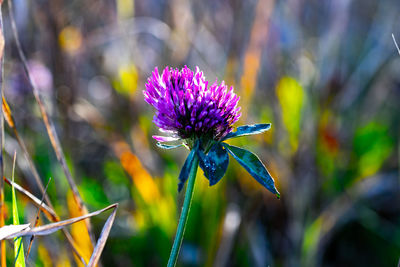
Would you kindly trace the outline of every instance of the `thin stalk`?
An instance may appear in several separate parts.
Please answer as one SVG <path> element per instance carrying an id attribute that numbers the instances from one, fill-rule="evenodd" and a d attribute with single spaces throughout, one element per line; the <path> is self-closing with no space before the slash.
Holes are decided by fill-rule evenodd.
<path id="1" fill-rule="evenodd" d="M 194 188 L 197 170 L 198 168 L 198 158 L 195 154 L 193 161 L 190 172 L 183 205 L 174 242 L 171 251 L 167 266 L 170 267 L 175 267 L 179 253 L 180 248 L 183 240 L 183 236 L 185 231 L 186 224 L 191 205 Z"/>
<path id="2" fill-rule="evenodd" d="M 396 48 L 400 56 L 400 49 L 396 41 L 394 34 L 392 32 L 392 37 Z"/>
<path id="3" fill-rule="evenodd" d="M 0 110 L 0 227 L 4 226 L 5 218 L 5 214 L 4 191 L 4 182 L 2 178 L 4 173 L 4 164 L 3 160 L 4 152 L 3 154 L 4 146 L 4 130 L 3 109 L 1 105 Z M 0 0 L 0 97 L 4 96 L 4 48 L 5 44 L 3 24 L 2 7 L 3 2 L 4 1 Z M 4 240 L 0 242 L 0 248 L 1 252 L 0 259 L 1 267 L 6 266 L 6 245 Z"/>

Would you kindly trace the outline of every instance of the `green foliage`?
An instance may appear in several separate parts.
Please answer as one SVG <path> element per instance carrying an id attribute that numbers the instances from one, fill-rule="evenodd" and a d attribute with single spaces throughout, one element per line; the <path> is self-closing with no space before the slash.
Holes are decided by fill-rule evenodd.
<path id="1" fill-rule="evenodd" d="M 21 267 L 25 267 L 25 257 L 24 250 L 23 241 L 22 237 L 18 238 L 14 238 L 14 248 L 15 266 Z M 19 216 L 17 203 L 14 186 L 12 186 L 12 211 L 13 223 L 14 225 L 18 225 L 20 224 L 19 220 Z M 13 172 L 13 179 L 12 179 L 14 182 L 14 169 Z"/>
<path id="2" fill-rule="evenodd" d="M 393 145 L 394 143 L 390 135 L 389 130 L 385 125 L 373 121 L 358 129 L 355 134 L 354 139 L 354 154 L 358 161 L 357 167 L 358 171 L 358 177 L 363 178 L 375 174 L 380 168 L 387 158 L 389 157 L 393 150 Z"/>
<path id="3" fill-rule="evenodd" d="M 79 189 L 82 194 L 83 199 L 91 208 L 96 209 L 94 210 L 100 209 L 107 205 L 110 202 L 105 194 L 102 186 L 97 180 L 88 178 L 84 178 L 82 182 L 79 186 Z"/>

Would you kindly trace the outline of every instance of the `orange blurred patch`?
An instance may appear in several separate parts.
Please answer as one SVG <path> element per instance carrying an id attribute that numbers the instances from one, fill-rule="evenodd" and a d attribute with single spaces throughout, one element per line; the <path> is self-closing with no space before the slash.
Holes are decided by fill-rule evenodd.
<path id="1" fill-rule="evenodd" d="M 250 41 L 246 53 L 244 61 L 244 72 L 242 76 L 240 84 L 242 89 L 242 99 L 241 97 L 243 111 L 242 112 L 242 116 L 244 119 L 244 114 L 248 113 L 244 111 L 248 106 L 254 93 L 255 87 L 257 80 L 257 75 L 259 70 L 261 57 L 262 53 L 262 49 L 267 39 L 268 35 L 268 29 L 269 19 L 273 6 L 273 1 L 269 1 L 266 0 L 258 2 L 256 10 L 256 15 L 254 21 L 253 27 L 251 32 Z"/>
<path id="2" fill-rule="evenodd" d="M 157 201 L 160 197 L 160 193 L 156 184 L 151 176 L 143 166 L 137 156 L 131 152 L 128 144 L 122 141 L 120 141 L 115 143 L 113 147 L 114 151 L 120 159 L 121 164 L 124 169 L 131 177 L 133 181 L 141 196 L 146 203 L 151 203 Z"/>
<path id="3" fill-rule="evenodd" d="M 261 51 L 259 50 L 255 50 L 253 51 L 249 51 L 246 55 L 244 65 L 244 70 L 245 70 L 241 80 L 241 88 L 243 88 L 243 92 L 242 92 L 245 99 L 250 99 L 253 94 L 260 62 Z"/>
<path id="4" fill-rule="evenodd" d="M 338 151 L 339 147 L 339 143 L 335 132 L 332 128 L 333 127 L 323 127 L 325 128 L 321 129 L 321 134 L 322 142 L 326 148 L 327 148 L 330 153 L 336 155 Z"/>
<path id="5" fill-rule="evenodd" d="M 148 203 L 152 202 L 160 197 L 158 189 L 155 183 L 150 175 L 143 167 L 141 163 L 137 157 L 133 153 L 126 151 L 121 155 L 120 160 L 123 167 L 128 173 L 131 177 L 134 183 L 144 200 Z"/>
<path id="6" fill-rule="evenodd" d="M 333 115 L 329 111 L 325 111 L 321 117 L 319 128 L 319 136 L 321 144 L 326 150 L 328 152 L 333 156 L 336 156 L 339 150 L 339 141 L 337 137 L 337 132 Z"/>

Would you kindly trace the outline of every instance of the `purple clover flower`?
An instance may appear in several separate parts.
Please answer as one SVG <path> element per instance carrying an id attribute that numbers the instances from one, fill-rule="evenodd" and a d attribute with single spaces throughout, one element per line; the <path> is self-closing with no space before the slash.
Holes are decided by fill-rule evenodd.
<path id="1" fill-rule="evenodd" d="M 144 91 L 145 101 L 154 107 L 156 111 L 153 122 L 159 127 L 161 131 L 169 134 L 169 136 L 152 136 L 159 142 L 175 141 L 184 138 L 185 145 L 190 148 L 190 152 L 186 159 L 179 175 L 178 191 L 180 192 L 189 178 L 187 188 L 176 235 L 167 266 L 170 267 L 175 266 L 183 236 L 185 226 L 188 216 L 198 165 L 203 171 L 205 176 L 209 181 L 210 186 L 217 184 L 224 175 L 229 164 L 229 154 L 259 182 L 263 186 L 279 197 L 280 195 L 274 184 L 274 180 L 258 157 L 253 153 L 242 148 L 230 145 L 224 142 L 227 139 L 262 133 L 270 129 L 271 124 L 260 124 L 240 126 L 232 133 L 233 124 L 240 118 L 240 107 L 237 107 L 239 98 L 233 91 L 233 86 L 229 90 L 223 81 L 219 86 L 216 82 L 210 86 L 197 66 L 195 73 L 185 66 L 181 71 L 166 67 L 160 77 L 156 67 L 147 83 Z M 158 143 L 160 148 L 171 149 L 182 145 L 166 145 Z"/>
<path id="2" fill-rule="evenodd" d="M 203 171 L 211 186 L 219 182 L 226 172 L 229 162 L 229 153 L 261 184 L 279 197 L 279 193 L 276 188 L 273 179 L 259 158 L 251 152 L 244 149 L 227 144 L 225 140 L 242 136 L 258 134 L 270 130 L 270 124 L 260 124 L 240 126 L 233 132 L 233 125 L 240 117 L 240 107 L 237 106 L 239 98 L 233 91 L 233 87 L 228 88 L 223 81 L 220 85 L 216 82 L 210 86 L 199 68 L 194 72 L 185 66 L 181 71 L 166 67 L 160 76 L 156 67 L 147 83 L 144 91 L 145 101 L 157 109 L 153 120 L 160 130 L 169 136 L 153 136 L 158 142 L 166 142 L 184 139 L 184 144 L 173 145 L 157 144 L 161 148 L 170 149 L 185 145 L 191 150 L 182 168 L 179 178 L 178 191 L 182 189 L 188 177 L 191 167 L 198 164 Z"/>
<path id="3" fill-rule="evenodd" d="M 240 117 L 240 107 L 237 107 L 239 98 L 233 91 L 233 87 L 228 88 L 223 81 L 220 85 L 216 82 L 209 86 L 209 84 L 202 73 L 197 66 L 195 72 L 192 71 L 186 66 L 180 70 L 166 67 L 160 76 L 157 67 L 156 67 L 146 84 L 146 90 L 143 91 L 145 97 L 145 101 L 151 105 L 157 110 L 153 121 L 159 127 L 161 131 L 169 134 L 169 136 L 152 136 L 158 141 L 162 142 L 183 139 L 189 139 L 203 138 L 217 141 L 222 139 L 232 131 L 232 126 Z"/>

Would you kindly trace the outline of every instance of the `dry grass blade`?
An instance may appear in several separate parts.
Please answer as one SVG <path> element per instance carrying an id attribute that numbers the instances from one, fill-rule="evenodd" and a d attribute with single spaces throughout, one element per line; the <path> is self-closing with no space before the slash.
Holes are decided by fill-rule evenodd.
<path id="1" fill-rule="evenodd" d="M 30 228 L 30 224 L 23 224 L 21 225 L 7 225 L 0 228 L 0 240 L 6 239 L 5 238 L 5 237 L 11 234 L 21 232 L 19 231 L 25 230 Z"/>
<path id="2" fill-rule="evenodd" d="M 25 71 L 28 77 L 29 82 L 32 88 L 34 96 L 39 107 L 47 132 L 51 143 L 55 152 L 57 158 L 61 165 L 67 180 L 72 191 L 74 195 L 74 199 L 79 207 L 81 214 L 87 214 L 87 209 L 83 202 L 79 192 L 77 186 L 67 165 L 65 157 L 61 147 L 60 142 L 53 123 L 50 117 L 49 117 L 40 97 L 39 91 L 32 77 L 28 67 L 27 60 L 24 53 L 20 42 L 16 24 L 13 12 L 12 13 L 13 8 L 12 1 L 8 0 L 8 5 L 12 30 L 16 44 L 19 55 L 23 65 Z M 89 220 L 85 220 L 86 226 L 93 245 L 94 247 L 94 237 L 93 237 L 91 224 Z"/>
<path id="3" fill-rule="evenodd" d="M 30 251 L 33 243 L 34 237 L 34 235 L 32 235 L 31 239 L 30 237 L 30 242 L 27 250 L 26 257 L 27 258 L 29 257 Z M 37 211 L 37 212 L 34 224 L 32 225 L 35 227 L 37 227 L 39 221 L 40 211 L 40 207 L 39 207 Z M 47 191 L 48 186 L 51 180 L 51 176 L 45 188 L 45 191 L 43 196 L 42 197 L 40 205 L 41 207 L 42 205 L 44 200 L 45 194 Z"/>
<path id="4" fill-rule="evenodd" d="M 397 50 L 400 56 L 400 49 L 396 41 L 394 34 L 392 32 L 392 37 Z"/>
<path id="5" fill-rule="evenodd" d="M 4 96 L 3 95 L 2 101 L 2 105 L 4 116 L 5 119 L 7 123 L 12 129 L 14 133 L 16 139 L 27 161 L 37 185 L 38 185 L 41 192 L 44 195 L 47 205 L 53 209 L 54 209 L 48 196 L 45 192 L 43 184 L 41 180 L 38 172 L 33 162 L 32 158 L 31 158 L 23 140 L 24 139 L 21 139 L 15 124 L 15 121 L 13 117 L 12 112 Z"/>
<path id="6" fill-rule="evenodd" d="M 8 179 L 4 177 L 4 181 L 9 185 L 13 185 L 15 189 L 31 200 L 31 202 L 43 212 L 49 220 L 53 222 L 57 222 L 61 220 L 59 218 L 58 216 L 53 209 L 52 209 L 45 204 L 40 202 L 41 201 L 28 191 L 16 183 L 13 183 Z M 63 229 L 63 232 L 75 254 L 76 254 L 81 261 L 82 263 L 86 265 L 79 248 L 78 248 L 69 232 L 68 233 L 67 229 Z"/>
<path id="7" fill-rule="evenodd" d="M 58 219 L 57 220 L 58 217 L 54 210 L 50 208 L 50 207 L 43 203 L 41 203 L 41 200 L 36 197 L 28 191 L 22 187 L 18 184 L 9 180 L 9 179 L 3 177 L 5 182 L 10 185 L 13 186 L 18 191 L 30 199 L 35 206 L 39 208 L 46 214 L 50 215 L 50 218 L 48 218 L 52 221 L 57 221 Z"/>
<path id="8" fill-rule="evenodd" d="M 59 230 L 64 227 L 68 226 L 72 224 L 100 214 L 108 210 L 112 209 L 116 209 L 119 205 L 116 203 L 111 205 L 110 205 L 105 208 L 96 211 L 85 215 L 69 219 L 58 222 L 52 223 L 45 225 L 29 229 L 26 229 L 19 232 L 18 233 L 10 234 L 4 237 L 6 239 L 10 239 L 18 237 L 26 236 L 31 235 L 47 235 L 55 232 Z"/>
<path id="9" fill-rule="evenodd" d="M 62 221 L 41 226 L 37 227 L 31 228 L 27 225 L 20 225 L 20 228 L 11 229 L 7 226 L 0 228 L 0 240 L 9 239 L 32 235 L 48 235 L 53 233 L 65 227 L 75 223 L 100 214 L 108 210 L 113 209 L 112 213 L 109 216 L 103 228 L 94 250 L 90 259 L 89 266 L 95 266 L 98 262 L 106 242 L 112 226 L 116 215 L 116 211 L 118 207 L 118 202 L 107 207 L 97 211 L 81 216 L 69 219 Z"/>
<path id="10" fill-rule="evenodd" d="M 116 210 L 118 206 L 118 202 L 107 207 L 97 211 L 81 216 L 69 219 L 54 223 L 32 228 L 27 228 L 15 233 L 9 233 L 1 238 L 9 239 L 26 236 L 33 235 L 48 235 L 53 233 L 63 228 L 72 224 L 100 214 L 108 210 L 113 209 L 113 212 L 111 213 L 104 226 L 100 237 L 96 246 L 93 254 L 91 259 L 92 265 L 97 263 L 101 252 L 104 247 L 107 238 L 113 223 L 116 214 Z"/>
<path id="11" fill-rule="evenodd" d="M 4 138 L 4 128 L 3 113 L 3 109 L 1 105 L 0 110 L 0 227 L 4 226 L 4 217 L 5 213 L 4 200 L 4 183 L 2 179 L 4 172 L 3 160 Z M 4 74 L 3 68 L 4 64 L 4 51 L 5 41 L 3 31 L 2 2 L 4 1 L 0 0 L 0 95 L 3 96 L 4 94 L 3 86 Z M 6 266 L 6 250 L 5 243 L 3 240 L 0 244 L 0 250 L 1 254 L 0 258 L 1 266 Z"/>
<path id="12" fill-rule="evenodd" d="M 113 224 L 115 218 L 118 205 L 117 203 L 115 207 L 115 208 L 110 215 L 107 220 L 103 228 L 99 238 L 97 242 L 89 262 L 88 267 L 96 266 L 98 264 L 101 254 L 103 250 Z"/>

